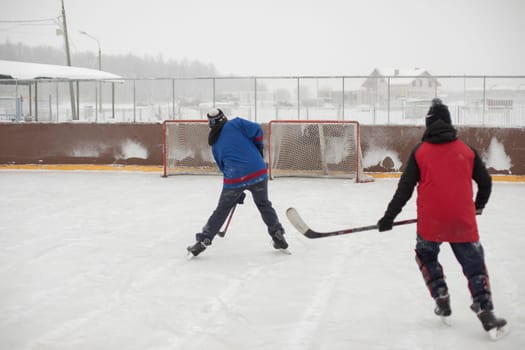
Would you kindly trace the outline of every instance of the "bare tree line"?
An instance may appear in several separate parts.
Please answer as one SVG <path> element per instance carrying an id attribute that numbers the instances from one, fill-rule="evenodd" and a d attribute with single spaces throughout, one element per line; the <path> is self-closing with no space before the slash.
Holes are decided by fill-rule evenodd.
<path id="1" fill-rule="evenodd" d="M 217 76 L 218 72 L 213 64 L 208 64 L 195 60 L 184 59 L 180 61 L 172 59 L 164 59 L 162 55 L 140 57 L 130 53 L 123 55 L 112 55 L 102 54 L 103 70 L 119 75 L 126 78 L 143 78 L 164 77 L 168 78 L 179 77 Z M 50 64 L 66 65 L 66 56 L 63 50 L 49 46 L 30 46 L 20 43 L 6 42 L 0 45 L 0 59 L 5 60 Z M 97 69 L 97 55 L 93 52 L 86 51 L 72 54 L 72 66 Z"/>

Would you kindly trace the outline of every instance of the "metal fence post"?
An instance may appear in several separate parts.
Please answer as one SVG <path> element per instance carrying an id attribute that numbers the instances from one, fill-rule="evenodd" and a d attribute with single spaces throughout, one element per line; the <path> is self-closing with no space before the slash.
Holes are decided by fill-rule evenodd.
<path id="1" fill-rule="evenodd" d="M 55 104 L 56 102 L 56 121 L 59 122 L 59 93 L 58 82 L 55 82 L 55 87 L 56 99 Z M 98 120 L 97 121 L 98 123 Z"/>
<path id="2" fill-rule="evenodd" d="M 297 77 L 297 99 L 298 117 L 298 121 L 300 118 L 300 79 L 301 78 Z"/>
<path id="3" fill-rule="evenodd" d="M 136 81 L 134 78 L 133 83 L 133 121 L 136 122 Z"/>
<path id="4" fill-rule="evenodd" d="M 78 80 L 76 82 L 76 120 L 80 120 L 80 84 Z"/>
<path id="5" fill-rule="evenodd" d="M 485 125 L 485 117 L 486 99 L 486 76 L 483 76 L 483 92 L 482 115 L 482 125 Z"/>
<path id="6" fill-rule="evenodd" d="M 388 77 L 387 84 L 387 124 L 390 124 L 390 88 L 391 90 L 390 79 L 392 78 Z"/>
<path id="7" fill-rule="evenodd" d="M 16 96 L 16 110 L 15 119 L 18 123 L 21 119 L 22 111 L 22 98 L 17 96 Z"/>
<path id="8" fill-rule="evenodd" d="M 35 121 L 38 121 L 38 83 L 39 82 L 35 81 L 35 95 L 34 99 L 35 103 Z"/>
<path id="9" fill-rule="evenodd" d="M 115 119 L 115 84 L 116 83 L 112 82 L 112 119 Z"/>
<path id="10" fill-rule="evenodd" d="M 213 102 L 213 107 L 215 107 L 216 101 L 216 79 L 214 78 L 212 78 L 212 86 Z"/>
<path id="11" fill-rule="evenodd" d="M 345 120 L 345 79 L 343 75 L 342 80 L 342 120 Z"/>
<path id="12" fill-rule="evenodd" d="M 175 105 L 175 79 L 172 79 L 172 119 L 175 119 L 175 110 L 176 112 Z"/>
<path id="13" fill-rule="evenodd" d="M 254 121 L 257 121 L 257 78 L 254 78 Z"/>

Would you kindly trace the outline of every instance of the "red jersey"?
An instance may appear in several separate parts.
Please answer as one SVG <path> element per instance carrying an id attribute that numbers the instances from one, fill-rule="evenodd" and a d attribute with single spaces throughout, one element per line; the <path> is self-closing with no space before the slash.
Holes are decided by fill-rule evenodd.
<path id="1" fill-rule="evenodd" d="M 457 131 L 449 124 L 438 120 L 429 126 L 425 131 L 421 143 L 415 146 L 409 157 L 395 193 L 384 215 L 393 221 L 411 197 L 417 184 L 417 212 L 418 216 L 417 233 L 426 240 L 438 242 L 474 242 L 480 240 L 476 220 L 476 209 L 483 209 L 488 201 L 492 186 L 492 180 L 478 153 L 472 148 L 463 142 L 457 139 Z M 478 189 L 474 200 L 473 180 L 477 183 Z"/>
<path id="2" fill-rule="evenodd" d="M 418 216 L 417 231 L 423 238 L 430 241 L 449 242 L 471 242 L 478 241 L 479 237 L 475 214 L 476 210 L 473 197 L 472 177 L 475 154 L 471 148 L 459 140 L 446 143 L 438 144 L 423 142 L 415 153 L 415 158 L 420 171 L 420 177 L 417 189 L 417 212 Z"/>

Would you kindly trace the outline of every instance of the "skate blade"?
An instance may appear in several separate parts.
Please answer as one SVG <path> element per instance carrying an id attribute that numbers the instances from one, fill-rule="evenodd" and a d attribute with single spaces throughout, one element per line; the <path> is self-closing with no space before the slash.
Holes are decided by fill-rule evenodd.
<path id="1" fill-rule="evenodd" d="M 271 244 L 272 248 L 281 253 L 287 255 L 291 255 L 291 252 L 287 249 L 279 248 L 275 248 L 273 244 L 273 241 L 270 241 L 270 246 Z"/>
<path id="2" fill-rule="evenodd" d="M 452 321 L 450 316 L 439 316 L 441 320 L 442 323 L 447 326 L 451 327 L 452 325 Z"/>
<path id="3" fill-rule="evenodd" d="M 488 331 L 487 332 L 489 336 L 489 337 L 492 341 L 496 341 L 504 337 L 509 334 L 510 330 L 508 326 L 509 325 L 506 325 L 500 328 L 495 328 Z"/>
<path id="4" fill-rule="evenodd" d="M 186 256 L 186 260 L 190 260 L 196 257 L 196 255 L 194 255 L 191 251 L 191 246 L 189 246 L 188 248 L 187 246 Z"/>

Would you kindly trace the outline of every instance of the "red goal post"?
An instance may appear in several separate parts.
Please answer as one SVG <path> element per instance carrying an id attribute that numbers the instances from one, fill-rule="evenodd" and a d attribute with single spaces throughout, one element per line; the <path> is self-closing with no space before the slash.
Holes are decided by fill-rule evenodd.
<path id="1" fill-rule="evenodd" d="M 373 178 L 364 174 L 362 162 L 362 155 L 360 143 L 360 126 L 357 121 L 325 120 L 274 120 L 269 123 L 268 147 L 269 173 L 270 178 L 282 176 L 315 177 L 348 178 L 355 179 L 356 182 L 366 182 L 373 181 Z"/>

